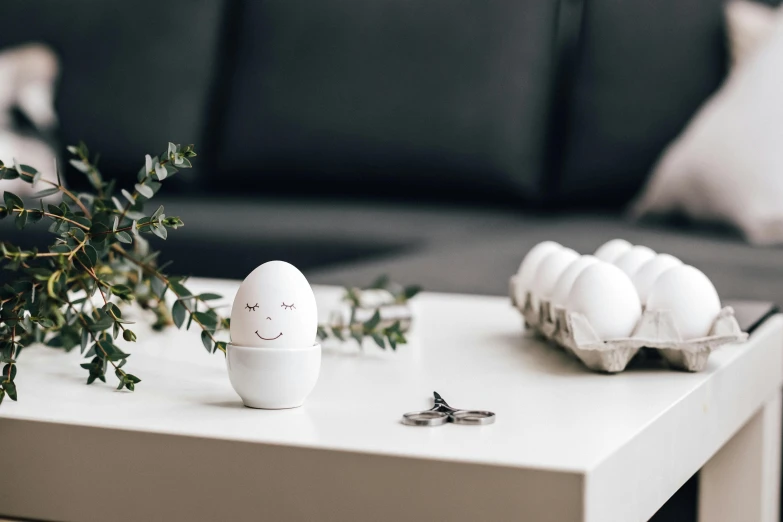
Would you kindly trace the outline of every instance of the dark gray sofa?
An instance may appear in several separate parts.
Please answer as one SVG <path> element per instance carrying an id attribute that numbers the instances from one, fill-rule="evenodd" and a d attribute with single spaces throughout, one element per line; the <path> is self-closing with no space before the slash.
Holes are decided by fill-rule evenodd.
<path id="1" fill-rule="evenodd" d="M 663 147 L 675 137 L 701 103 L 718 87 L 727 70 L 720 0 L 662 0 L 655 2 L 611 0 L 426 0 L 323 0 L 314 3 L 285 0 L 141 0 L 119 4 L 102 0 L 6 0 L 0 3 L 0 48 L 29 41 L 48 41 L 60 55 L 64 69 L 57 103 L 62 125 L 56 134 L 60 146 L 82 139 L 102 154 L 101 169 L 130 185 L 145 153 L 158 153 L 168 141 L 198 144 L 197 168 L 172 180 L 164 190 L 167 215 L 181 215 L 187 226 L 170 235 L 163 256 L 176 261 L 171 270 L 192 275 L 240 278 L 265 259 L 282 258 L 297 264 L 316 283 L 363 284 L 381 273 L 437 291 L 506 294 L 507 281 L 528 249 L 541 240 L 554 239 L 586 254 L 608 239 L 621 237 L 679 257 L 707 272 L 723 297 L 783 301 L 783 249 L 750 247 L 731 231 L 671 222 L 636 224 L 623 219 L 623 208 L 638 193 Z M 666 505 L 658 520 L 692 520 L 695 481 L 690 482 L 677 501 Z M 45 235 L 21 237 L 7 220 L 0 222 L 0 237 L 29 245 Z M 83 182 L 73 171 L 67 181 L 77 187 Z"/>

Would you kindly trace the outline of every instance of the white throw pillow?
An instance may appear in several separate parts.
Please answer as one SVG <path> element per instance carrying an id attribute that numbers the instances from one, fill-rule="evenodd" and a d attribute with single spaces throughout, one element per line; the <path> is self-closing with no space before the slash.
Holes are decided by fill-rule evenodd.
<path id="1" fill-rule="evenodd" d="M 726 5 L 725 12 L 729 53 L 731 58 L 732 68 L 746 61 L 770 36 L 774 30 L 776 18 L 776 9 L 769 5 L 751 1 L 739 0 L 730 2 Z"/>
<path id="2" fill-rule="evenodd" d="M 41 44 L 29 44 L 0 52 L 0 161 L 7 165 L 12 165 L 16 162 L 34 167 L 42 174 L 42 178 L 51 181 L 56 181 L 55 161 L 56 153 L 49 144 L 33 135 L 18 133 L 14 127 L 11 112 L 15 108 L 23 113 L 35 126 L 39 131 L 51 133 L 56 129 L 57 121 L 54 105 L 55 86 L 59 72 L 59 66 L 57 58 L 51 49 Z M 3 180 L 0 184 L 0 199 L 4 191 L 8 190 L 24 198 L 28 197 L 38 191 L 50 187 L 39 184 L 34 187 L 18 178 L 17 180 Z"/>
<path id="3" fill-rule="evenodd" d="M 765 11 L 743 1 L 730 4 L 727 8 L 730 41 L 738 44 L 732 52 L 738 62 L 724 84 L 699 110 L 682 133 L 664 152 L 654 170 L 646 188 L 632 210 L 636 216 L 652 213 L 680 212 L 697 219 L 728 222 L 739 228 L 751 242 L 759 244 L 783 243 L 783 9 L 767 10 L 768 23 L 760 22 Z"/>

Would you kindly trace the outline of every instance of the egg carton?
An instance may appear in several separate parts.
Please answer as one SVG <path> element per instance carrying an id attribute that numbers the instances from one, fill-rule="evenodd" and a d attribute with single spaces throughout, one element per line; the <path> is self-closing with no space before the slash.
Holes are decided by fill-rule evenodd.
<path id="1" fill-rule="evenodd" d="M 748 335 L 741 330 L 731 307 L 725 307 L 720 312 L 706 337 L 684 340 L 677 329 L 673 315 L 668 311 L 644 311 L 631 336 L 627 338 L 604 340 L 600 339 L 584 315 L 568 311 L 547 301 L 541 300 L 528 292 L 524 304 L 515 303 L 512 278 L 511 288 L 512 301 L 522 314 L 527 326 L 577 357 L 590 369 L 610 373 L 622 372 L 642 348 L 653 348 L 674 368 L 692 372 L 704 370 L 712 351 L 722 345 L 746 340 Z"/>

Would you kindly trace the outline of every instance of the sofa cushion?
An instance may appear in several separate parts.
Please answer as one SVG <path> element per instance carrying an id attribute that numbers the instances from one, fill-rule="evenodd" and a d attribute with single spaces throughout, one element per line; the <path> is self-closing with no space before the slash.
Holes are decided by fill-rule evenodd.
<path id="1" fill-rule="evenodd" d="M 52 46 L 61 59 L 62 73 L 57 106 L 60 118 L 62 139 L 69 145 L 84 139 L 92 151 L 100 152 L 102 170 L 134 179 L 146 153 L 157 154 L 164 151 L 169 141 L 201 144 L 218 43 L 224 0 L 197 0 L 107 2 L 103 0 L 85 0 L 64 2 L 59 0 L 4 0 L 1 12 L 3 25 L 0 35 L 0 48 L 32 41 L 44 42 Z"/>
<path id="2" fill-rule="evenodd" d="M 244 1 L 236 36 L 236 66 L 227 85 L 225 131 L 219 146 L 219 176 L 213 179 L 215 186 L 237 190 L 360 193 L 449 196 L 458 193 L 476 198 L 511 193 L 532 198 L 540 195 L 557 7 L 557 2 L 534 0 L 484 2 L 475 0 L 404 2 L 393 0 L 326 0 L 308 3 L 272 0 L 262 2 Z"/>
<path id="3" fill-rule="evenodd" d="M 698 107 L 720 85 L 726 69 L 725 37 L 722 14 L 723 0 L 665 0 L 654 2 L 629 2 L 621 0 L 585 0 L 581 48 L 572 83 L 559 183 L 559 196 L 567 202 L 591 205 L 624 204 L 640 189 L 656 159 L 668 142 L 674 139 Z"/>
<path id="4" fill-rule="evenodd" d="M 604 242 L 617 237 L 626 239 L 635 244 L 647 245 L 658 252 L 671 254 L 700 269 L 713 281 L 722 299 L 746 299 L 783 302 L 783 249 L 750 247 L 739 237 L 722 231 L 664 226 L 660 224 L 641 226 L 612 217 L 573 214 L 553 217 L 526 215 L 506 215 L 505 220 L 494 222 L 490 228 L 474 233 L 471 241 L 464 237 L 457 243 L 440 243 L 412 252 L 405 252 L 374 260 L 321 269 L 307 274 L 313 282 L 329 284 L 355 284 L 370 280 L 378 274 L 386 273 L 396 280 L 421 284 L 428 290 L 503 295 L 508 294 L 508 279 L 517 269 L 525 254 L 540 241 L 553 240 L 583 253 L 591 253 Z"/>

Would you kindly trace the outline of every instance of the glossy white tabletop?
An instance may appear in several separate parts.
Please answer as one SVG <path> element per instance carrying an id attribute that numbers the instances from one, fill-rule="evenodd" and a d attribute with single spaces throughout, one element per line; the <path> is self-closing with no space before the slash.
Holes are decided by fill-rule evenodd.
<path id="1" fill-rule="evenodd" d="M 245 409 L 228 382 L 223 354 L 209 355 L 202 346 L 195 326 L 188 332 L 172 328 L 158 335 L 136 324 L 139 343 L 124 346 L 132 355 L 125 369 L 143 379 L 134 392 L 114 391 L 114 375 L 108 375 L 109 384 L 85 385 L 86 373 L 79 365 L 81 356 L 37 346 L 20 355 L 17 382 L 19 402 L 6 399 L 0 408 L 1 417 L 267 443 L 564 471 L 587 472 L 633 439 L 664 413 L 712 378 L 714 372 L 742 355 L 748 345 L 728 346 L 714 353 L 705 372 L 692 374 L 657 368 L 634 369 L 618 375 L 595 374 L 583 368 L 579 361 L 522 333 L 520 317 L 505 298 L 424 293 L 413 300 L 415 323 L 409 343 L 390 353 L 367 343 L 362 353 L 352 344 L 324 347 L 320 380 L 303 408 L 277 411 Z M 404 411 L 430 408 L 433 389 L 455 407 L 493 410 L 498 415 L 496 424 L 482 427 L 449 425 L 433 428 L 408 427 L 399 422 Z M 237 282 L 194 279 L 193 290 L 217 292 L 233 298 Z M 330 287 L 315 288 L 322 319 L 337 302 L 342 290 Z"/>

